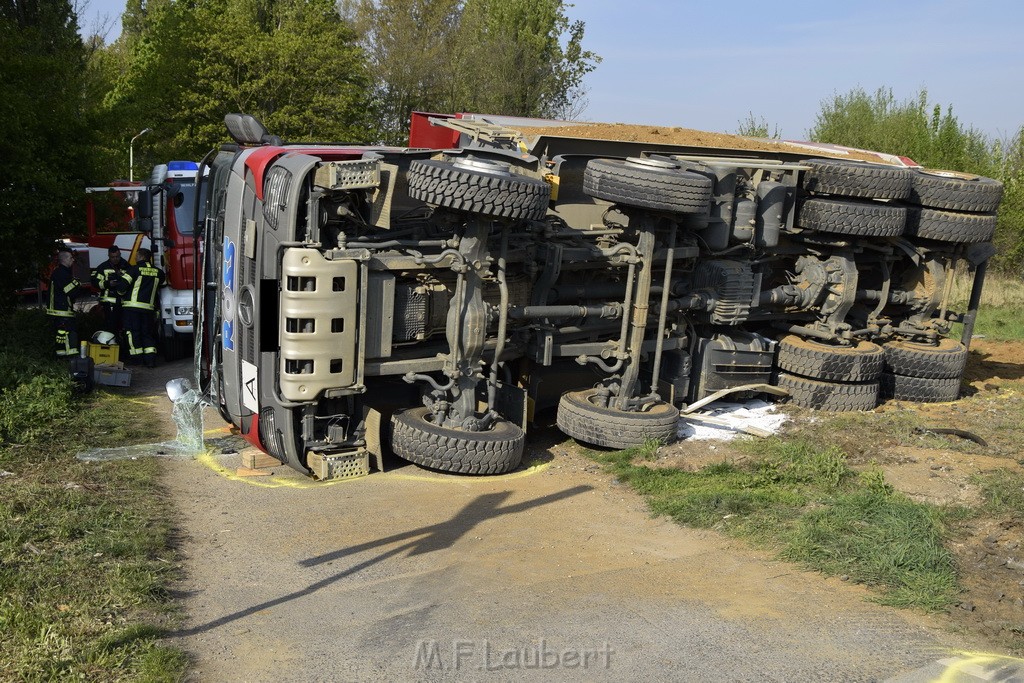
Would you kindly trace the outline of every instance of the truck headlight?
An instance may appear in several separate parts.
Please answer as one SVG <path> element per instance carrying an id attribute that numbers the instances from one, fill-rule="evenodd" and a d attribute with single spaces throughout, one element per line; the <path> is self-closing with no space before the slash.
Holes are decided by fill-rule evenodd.
<path id="1" fill-rule="evenodd" d="M 193 306 L 174 306 L 174 315 L 179 316 L 192 316 L 193 312 Z"/>

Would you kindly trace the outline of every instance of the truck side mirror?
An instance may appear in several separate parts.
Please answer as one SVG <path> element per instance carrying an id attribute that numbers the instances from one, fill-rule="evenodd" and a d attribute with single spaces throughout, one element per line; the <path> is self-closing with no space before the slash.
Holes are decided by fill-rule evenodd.
<path id="1" fill-rule="evenodd" d="M 152 219 L 153 215 L 153 193 L 148 187 L 138 193 L 138 199 L 137 214 L 140 219 Z"/>
<path id="2" fill-rule="evenodd" d="M 147 233 L 151 233 L 153 228 L 153 193 L 148 187 L 138 193 L 139 199 L 137 209 L 137 218 L 136 229 L 140 232 Z"/>

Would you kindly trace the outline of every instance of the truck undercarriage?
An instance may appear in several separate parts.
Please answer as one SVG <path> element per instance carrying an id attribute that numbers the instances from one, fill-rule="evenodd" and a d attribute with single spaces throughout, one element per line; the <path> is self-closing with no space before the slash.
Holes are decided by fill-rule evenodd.
<path id="1" fill-rule="evenodd" d="M 253 442 L 283 462 L 323 479 L 365 472 L 385 446 L 416 464 L 451 472 L 500 474 L 518 466 L 533 411 L 556 407 L 558 428 L 584 443 L 615 448 L 675 439 L 680 408 L 720 390 L 761 384 L 784 388 L 797 405 L 828 410 L 871 410 L 881 399 L 954 400 L 968 351 L 965 344 L 945 337 L 954 322 L 965 322 L 965 342 L 970 339 L 1002 186 L 989 179 L 847 160 L 540 136 L 532 141 L 493 123 L 438 118 L 430 123 L 456 132 L 460 143 L 449 149 L 276 144 L 252 118 L 229 114 L 226 122 L 240 146 L 226 147 L 213 160 L 203 241 L 203 295 L 196 327 L 203 331 L 200 385 L 212 403 Z M 953 274 L 966 265 L 976 276 L 967 313 L 951 311 Z"/>

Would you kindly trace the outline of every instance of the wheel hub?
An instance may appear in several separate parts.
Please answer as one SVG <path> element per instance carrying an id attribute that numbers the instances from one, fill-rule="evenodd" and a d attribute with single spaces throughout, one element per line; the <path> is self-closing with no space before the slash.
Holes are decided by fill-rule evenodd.
<path id="1" fill-rule="evenodd" d="M 510 170 L 510 164 L 486 159 L 479 159 L 471 156 L 457 158 L 453 163 L 454 166 L 463 170 L 479 172 L 508 177 L 513 175 Z"/>
<path id="2" fill-rule="evenodd" d="M 676 170 L 681 168 L 679 164 L 665 160 L 646 157 L 628 157 L 625 162 L 629 165 L 646 168 L 651 168 L 669 170 Z"/>

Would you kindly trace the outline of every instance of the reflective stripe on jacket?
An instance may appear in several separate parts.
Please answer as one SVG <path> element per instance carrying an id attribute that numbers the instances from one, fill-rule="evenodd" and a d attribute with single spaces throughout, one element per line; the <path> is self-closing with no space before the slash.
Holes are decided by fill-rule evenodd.
<path id="1" fill-rule="evenodd" d="M 127 264 L 122 258 L 115 267 L 109 259 L 96 267 L 92 274 L 92 281 L 99 291 L 100 295 L 100 301 L 106 303 L 120 303 L 122 296 L 118 290 L 118 285 L 121 281 L 121 277 L 126 270 Z"/>
<path id="2" fill-rule="evenodd" d="M 50 279 L 49 288 L 49 296 L 47 314 L 56 317 L 74 317 L 73 306 L 73 301 L 81 285 L 74 277 L 70 268 L 58 265 L 53 272 Z"/>
<path id="3" fill-rule="evenodd" d="M 164 285 L 166 279 L 163 270 L 147 263 L 140 263 L 128 270 L 122 277 L 130 283 L 131 287 L 122 304 L 123 308 L 132 308 L 148 310 L 156 310 L 156 300 L 159 288 Z"/>

